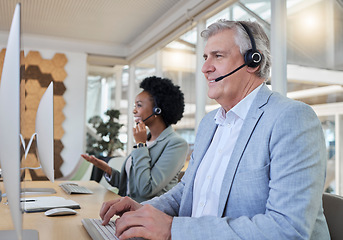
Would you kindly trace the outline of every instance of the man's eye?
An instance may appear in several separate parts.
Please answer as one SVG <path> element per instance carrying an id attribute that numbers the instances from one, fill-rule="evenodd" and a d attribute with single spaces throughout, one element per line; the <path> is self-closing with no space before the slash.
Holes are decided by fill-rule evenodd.
<path id="1" fill-rule="evenodd" d="M 219 58 L 223 56 L 219 54 L 216 54 L 216 58 Z"/>

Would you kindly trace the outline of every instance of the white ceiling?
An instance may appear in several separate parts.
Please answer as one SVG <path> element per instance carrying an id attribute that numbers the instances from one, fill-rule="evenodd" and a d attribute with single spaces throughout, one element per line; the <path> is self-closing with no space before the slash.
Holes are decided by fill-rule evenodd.
<path id="1" fill-rule="evenodd" d="M 149 50 L 152 52 L 163 47 L 182 33 L 194 26 L 196 22 L 203 17 L 226 7 L 236 2 L 244 10 L 246 6 L 252 7 L 258 3 L 264 3 L 263 7 L 254 6 L 257 14 L 262 15 L 269 9 L 265 9 L 269 1 L 262 0 L 134 0 L 21 0 L 22 47 L 34 49 L 38 47 L 60 51 L 70 51 L 85 52 L 90 56 L 88 60 L 91 65 L 90 59 L 98 65 L 107 66 L 113 66 L 117 64 L 126 64 L 130 61 L 139 60 L 139 57 L 146 56 Z M 0 0 L 0 45 L 6 45 L 9 31 L 15 6 L 19 0 Z M 321 0 L 288 0 L 289 3 L 297 2 L 287 11 L 291 15 L 318 2 L 325 2 Z M 340 26 L 340 11 L 334 19 Z M 250 17 L 249 12 L 244 12 L 244 18 Z M 342 60 L 336 60 L 336 64 L 343 64 Z M 340 54 L 336 54 L 338 59 L 342 59 Z M 262 23 L 270 24 L 262 19 Z M 335 0 L 338 4 L 342 1 Z M 338 7 L 342 5 L 334 5 Z"/>
<path id="2" fill-rule="evenodd" d="M 39 45 L 43 47 L 53 45 L 57 48 L 65 47 L 95 55 L 112 56 L 130 60 L 146 50 L 188 21 L 192 21 L 193 17 L 215 3 L 226 1 L 210 0 L 21 0 L 22 45 L 27 46 Z M 18 0 L 0 0 L 0 43 L 6 40 L 15 7 Z"/>

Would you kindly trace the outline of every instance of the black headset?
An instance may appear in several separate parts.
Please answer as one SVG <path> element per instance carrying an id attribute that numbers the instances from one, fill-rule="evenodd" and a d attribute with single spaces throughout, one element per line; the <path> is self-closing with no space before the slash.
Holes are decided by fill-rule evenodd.
<path id="1" fill-rule="evenodd" d="M 160 115 L 162 112 L 161 108 L 157 106 L 157 103 L 156 98 L 157 97 L 153 96 L 152 95 L 154 104 L 153 110 L 153 114 L 156 115 Z"/>
<path id="2" fill-rule="evenodd" d="M 161 108 L 160 108 L 156 106 L 153 108 L 153 111 L 154 115 L 160 115 L 162 112 Z"/>
<path id="3" fill-rule="evenodd" d="M 151 115 L 146 118 L 142 120 L 144 122 L 150 118 L 155 115 L 160 115 L 162 112 L 161 108 L 160 108 L 157 106 L 155 97 L 153 95 L 154 104 L 155 106 L 153 108 L 153 113 Z M 138 125 L 138 122 L 137 123 Z"/>
<path id="4" fill-rule="evenodd" d="M 248 26 L 241 22 L 240 23 L 243 27 L 247 33 L 249 37 L 251 42 L 252 48 L 248 50 L 247 51 L 244 55 L 244 60 L 246 65 L 249 67 L 255 68 L 255 67 L 259 66 L 262 60 L 262 56 L 260 52 L 256 49 L 256 46 L 254 38 Z"/>

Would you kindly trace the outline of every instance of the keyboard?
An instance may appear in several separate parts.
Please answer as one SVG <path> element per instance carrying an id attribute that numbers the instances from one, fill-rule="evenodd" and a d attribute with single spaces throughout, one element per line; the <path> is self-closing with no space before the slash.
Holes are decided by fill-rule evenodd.
<path id="1" fill-rule="evenodd" d="M 105 226 L 102 225 L 102 220 L 100 219 L 96 219 L 86 218 L 81 220 L 82 223 L 84 227 L 93 240 L 111 240 L 115 239 L 118 240 L 118 239 L 115 235 L 116 230 L 114 221 L 111 221 Z"/>
<path id="2" fill-rule="evenodd" d="M 87 188 L 79 185 L 75 183 L 62 183 L 58 185 L 68 194 L 92 194 L 93 192 Z"/>

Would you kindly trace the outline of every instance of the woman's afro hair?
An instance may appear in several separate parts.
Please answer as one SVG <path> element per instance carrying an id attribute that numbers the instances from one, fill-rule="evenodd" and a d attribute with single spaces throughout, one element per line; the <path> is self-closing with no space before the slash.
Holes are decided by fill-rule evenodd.
<path id="1" fill-rule="evenodd" d="M 166 125 L 168 126 L 172 124 L 176 124 L 183 116 L 184 108 L 185 107 L 184 100 L 184 95 L 181 91 L 179 86 L 173 84 L 171 80 L 166 78 L 162 78 L 154 76 L 150 77 L 146 77 L 140 84 L 140 88 L 149 93 L 153 98 L 155 102 L 155 107 L 159 107 L 162 111 L 161 110 L 161 115 Z"/>

